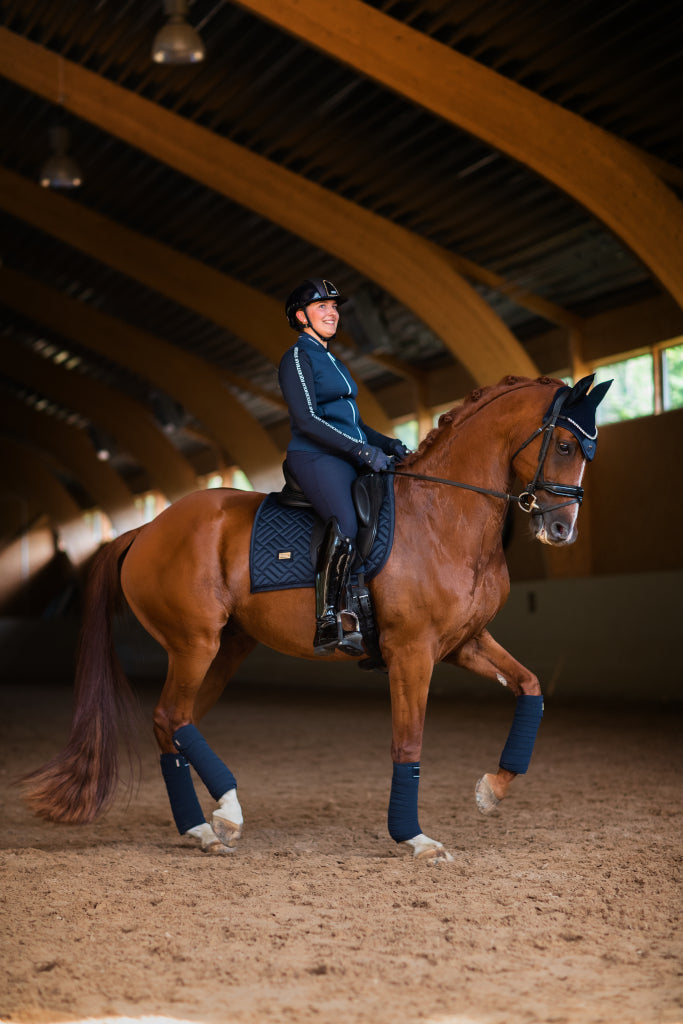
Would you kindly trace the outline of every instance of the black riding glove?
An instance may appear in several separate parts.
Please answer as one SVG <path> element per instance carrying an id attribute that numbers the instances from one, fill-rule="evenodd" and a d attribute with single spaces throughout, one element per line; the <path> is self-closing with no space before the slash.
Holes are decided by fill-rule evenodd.
<path id="1" fill-rule="evenodd" d="M 380 448 L 368 445 L 362 448 L 358 454 L 359 458 L 375 472 L 379 472 L 388 468 L 391 463 L 390 457 L 383 452 Z"/>
<path id="2" fill-rule="evenodd" d="M 400 463 L 406 458 L 409 453 L 409 449 L 398 439 L 390 439 L 390 442 L 387 446 L 386 450 L 388 454 L 396 458 Z"/>

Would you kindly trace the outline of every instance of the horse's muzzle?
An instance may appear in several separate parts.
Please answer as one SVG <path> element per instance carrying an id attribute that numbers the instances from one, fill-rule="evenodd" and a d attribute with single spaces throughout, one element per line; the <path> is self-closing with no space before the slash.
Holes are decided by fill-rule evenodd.
<path id="1" fill-rule="evenodd" d="M 558 515 L 554 514 L 555 510 L 547 508 L 543 511 L 539 511 L 532 514 L 532 528 L 535 538 L 542 543 L 552 546 L 561 546 L 568 545 L 574 542 L 577 536 L 576 521 L 577 510 L 569 516 Z"/>

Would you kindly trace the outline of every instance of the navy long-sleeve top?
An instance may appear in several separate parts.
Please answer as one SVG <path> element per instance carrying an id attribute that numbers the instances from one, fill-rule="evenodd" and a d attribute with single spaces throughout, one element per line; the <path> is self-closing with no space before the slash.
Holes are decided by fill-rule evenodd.
<path id="1" fill-rule="evenodd" d="M 345 365 L 311 335 L 302 332 L 293 346 L 284 353 L 279 368 L 279 381 L 281 390 L 289 408 L 292 437 L 287 450 L 336 454 L 362 465 L 360 453 L 368 443 L 383 448 L 390 439 L 366 426 L 361 419 L 356 401 L 358 388 Z"/>

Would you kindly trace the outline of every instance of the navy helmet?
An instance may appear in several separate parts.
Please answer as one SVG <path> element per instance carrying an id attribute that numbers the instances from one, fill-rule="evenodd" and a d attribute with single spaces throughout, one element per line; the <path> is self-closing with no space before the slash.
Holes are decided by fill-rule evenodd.
<path id="1" fill-rule="evenodd" d="M 562 398 L 556 420 L 557 425 L 570 431 L 578 440 L 586 460 L 591 461 L 595 455 L 598 431 L 596 423 L 596 409 L 605 396 L 613 381 L 609 380 L 598 384 L 589 392 L 590 387 L 596 375 L 592 374 L 581 379 L 571 388 L 565 385 L 557 390 L 543 419 L 545 424 L 554 413 L 558 399 Z"/>
<path id="2" fill-rule="evenodd" d="M 308 279 L 296 288 L 288 297 L 285 304 L 285 310 L 288 322 L 293 329 L 301 330 L 303 326 L 296 316 L 298 310 L 303 309 L 311 303 L 331 298 L 340 306 L 347 301 L 347 298 L 340 294 L 335 285 L 327 279 Z"/>

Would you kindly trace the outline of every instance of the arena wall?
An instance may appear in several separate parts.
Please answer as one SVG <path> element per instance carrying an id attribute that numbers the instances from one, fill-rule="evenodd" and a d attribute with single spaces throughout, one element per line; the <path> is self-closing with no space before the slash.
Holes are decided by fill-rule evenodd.
<path id="1" fill-rule="evenodd" d="M 585 497 L 579 520 L 579 535 L 576 543 L 565 549 L 553 550 L 531 541 L 522 516 L 515 514 L 513 538 L 507 553 L 511 576 L 514 581 L 673 571 L 683 569 L 683 408 L 658 415 L 608 425 L 600 428 L 597 454 L 584 477 Z"/>
<path id="2" fill-rule="evenodd" d="M 492 635 L 520 661 L 538 674 L 548 698 L 671 701 L 683 700 L 683 675 L 678 648 L 683 571 L 522 582 L 513 585 L 509 601 L 491 626 Z M 34 679 L 63 681 L 71 677 L 78 626 L 76 619 L 46 621 L 16 618 L 0 620 L 0 681 Z M 247 660 L 236 677 L 239 685 L 257 684 L 360 689 L 386 687 L 386 675 L 362 672 L 353 663 L 328 665 L 315 661 L 298 661 L 259 647 Z M 126 620 L 117 630 L 117 650 L 130 677 L 161 682 L 165 673 L 165 653 L 134 621 Z M 501 692 L 500 685 L 447 666 L 436 667 L 432 692 L 495 699 Z"/>

